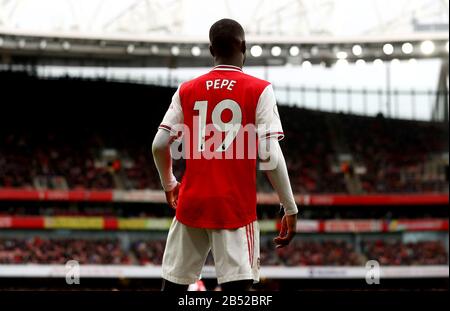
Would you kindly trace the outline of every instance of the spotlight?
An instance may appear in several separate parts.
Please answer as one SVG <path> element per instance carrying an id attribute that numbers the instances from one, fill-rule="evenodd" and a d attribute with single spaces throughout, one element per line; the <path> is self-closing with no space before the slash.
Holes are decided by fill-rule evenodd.
<path id="1" fill-rule="evenodd" d="M 41 40 L 39 44 L 40 49 L 44 50 L 45 48 L 46 50 L 47 44 L 46 40 Z"/>
<path id="2" fill-rule="evenodd" d="M 309 61 L 305 61 L 302 63 L 302 67 L 305 69 L 309 69 L 312 68 L 312 63 Z"/>
<path id="3" fill-rule="evenodd" d="M 201 55 L 201 51 L 200 47 L 196 46 L 194 46 L 193 48 L 192 46 L 191 52 L 193 56 L 197 57 Z"/>
<path id="4" fill-rule="evenodd" d="M 414 48 L 412 44 L 408 42 L 402 45 L 402 50 L 404 54 L 412 54 L 414 50 Z"/>
<path id="5" fill-rule="evenodd" d="M 424 55 L 430 55 L 434 53 L 435 49 L 435 45 L 432 41 L 428 40 L 423 42 L 422 42 L 421 46 L 421 50 Z"/>
<path id="6" fill-rule="evenodd" d="M 387 55 L 392 55 L 394 53 L 394 49 L 393 45 L 388 43 L 383 46 L 383 52 Z"/>
<path id="7" fill-rule="evenodd" d="M 150 49 L 151 53 L 154 54 L 158 54 L 159 52 L 159 47 L 156 45 L 152 45 Z"/>
<path id="8" fill-rule="evenodd" d="M 282 51 L 282 49 L 278 46 L 274 46 L 273 48 L 272 46 L 271 52 L 272 56 L 277 57 L 279 57 L 281 55 Z"/>
<path id="9" fill-rule="evenodd" d="M 300 51 L 299 47 L 296 46 L 292 46 L 289 51 L 289 52 L 292 57 L 295 57 L 299 55 L 300 53 Z"/>
<path id="10" fill-rule="evenodd" d="M 135 48 L 136 47 L 132 44 L 130 44 L 128 45 L 126 50 L 128 54 L 132 54 L 134 52 Z"/>
<path id="11" fill-rule="evenodd" d="M 25 47 L 26 45 L 26 41 L 24 39 L 20 39 L 22 40 L 19 40 L 18 45 L 20 49 L 21 47 L 21 49 Z"/>
<path id="12" fill-rule="evenodd" d="M 380 66 L 384 64 L 383 60 L 379 59 L 375 59 L 373 63 L 375 66 Z"/>
<path id="13" fill-rule="evenodd" d="M 400 60 L 395 58 L 396 59 L 392 59 L 391 61 L 391 65 L 393 66 L 396 66 L 400 64 Z"/>
<path id="14" fill-rule="evenodd" d="M 408 61 L 410 65 L 416 65 L 417 64 L 417 60 L 414 58 L 412 58 Z"/>
<path id="15" fill-rule="evenodd" d="M 363 59 L 358 59 L 356 62 L 356 66 L 358 67 L 362 67 L 366 65 L 366 61 Z"/>
<path id="16" fill-rule="evenodd" d="M 62 45 L 63 49 L 67 51 L 68 50 L 69 50 L 71 46 L 69 42 L 68 41 L 64 41 Z"/>
<path id="17" fill-rule="evenodd" d="M 319 54 L 319 48 L 317 46 L 313 46 L 311 49 L 311 55 L 316 56 Z"/>
<path id="18" fill-rule="evenodd" d="M 340 51 L 336 53 L 336 57 L 339 59 L 347 59 L 348 55 L 348 53 L 343 51 Z"/>
<path id="19" fill-rule="evenodd" d="M 261 56 L 263 51 L 261 46 L 257 45 L 254 45 L 250 50 L 251 55 L 254 57 L 259 57 Z"/>
<path id="20" fill-rule="evenodd" d="M 174 56 L 178 56 L 180 53 L 180 48 L 177 46 L 173 46 L 171 49 L 171 54 Z"/>
<path id="21" fill-rule="evenodd" d="M 359 45 L 354 45 L 352 49 L 353 54 L 356 56 L 360 56 L 362 53 L 362 47 Z"/>
<path id="22" fill-rule="evenodd" d="M 340 67 L 345 67 L 349 65 L 349 63 L 347 59 L 339 59 L 336 63 L 337 66 Z"/>

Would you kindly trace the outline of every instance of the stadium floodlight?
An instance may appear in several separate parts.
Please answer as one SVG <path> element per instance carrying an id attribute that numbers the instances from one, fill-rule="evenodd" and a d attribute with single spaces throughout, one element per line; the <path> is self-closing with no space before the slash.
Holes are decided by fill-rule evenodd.
<path id="1" fill-rule="evenodd" d="M 429 55 L 433 54 L 435 50 L 435 46 L 434 42 L 430 41 L 431 40 L 427 40 L 421 43 L 421 50 L 424 55 Z"/>
<path id="2" fill-rule="evenodd" d="M 352 53 L 356 56 L 360 56 L 362 53 L 362 49 L 361 45 L 354 45 L 352 49 Z"/>
<path id="3" fill-rule="evenodd" d="M 25 47 L 26 45 L 26 41 L 24 39 L 20 39 L 22 40 L 19 40 L 18 45 L 20 49 L 21 47 L 21 49 Z"/>
<path id="4" fill-rule="evenodd" d="M 407 42 L 402 45 L 402 50 L 404 54 L 408 54 L 408 55 L 413 53 L 414 49 L 414 47 L 411 43 Z"/>
<path id="5" fill-rule="evenodd" d="M 290 55 L 293 57 L 295 57 L 299 55 L 300 53 L 300 48 L 297 46 L 292 46 L 289 51 Z"/>
<path id="6" fill-rule="evenodd" d="M 69 42 L 68 41 L 64 41 L 62 45 L 63 49 L 65 50 L 69 50 L 71 46 Z"/>
<path id="7" fill-rule="evenodd" d="M 347 59 L 339 59 L 336 63 L 337 66 L 340 67 L 346 67 L 350 64 L 349 63 Z"/>
<path id="8" fill-rule="evenodd" d="M 375 66 L 380 66 L 384 64 L 383 60 L 379 59 L 375 59 L 373 63 Z"/>
<path id="9" fill-rule="evenodd" d="M 391 64 L 392 66 L 396 66 L 400 64 L 400 60 L 396 58 L 391 60 Z"/>
<path id="10" fill-rule="evenodd" d="M 159 47 L 156 45 L 152 45 L 150 49 L 151 53 L 154 54 L 158 54 L 159 52 Z"/>
<path id="11" fill-rule="evenodd" d="M 410 58 L 412 59 L 408 59 L 410 60 L 408 61 L 410 65 L 416 65 L 417 64 L 417 60 L 414 58 Z"/>
<path id="12" fill-rule="evenodd" d="M 173 46 L 171 49 L 171 54 L 174 56 L 178 56 L 180 53 L 180 48 L 177 46 Z"/>
<path id="13" fill-rule="evenodd" d="M 128 54 L 132 54 L 134 52 L 135 48 L 136 47 L 132 44 L 130 44 L 128 45 L 126 50 Z"/>
<path id="14" fill-rule="evenodd" d="M 315 46 L 314 45 L 311 49 L 311 55 L 316 56 L 319 54 L 319 47 Z"/>
<path id="15" fill-rule="evenodd" d="M 47 41 L 45 40 L 41 40 L 39 44 L 40 49 L 44 50 L 45 48 L 46 50 L 47 45 Z"/>
<path id="16" fill-rule="evenodd" d="M 336 53 L 336 57 L 341 60 L 346 59 L 347 59 L 348 55 L 348 53 L 344 51 L 340 51 Z"/>
<path id="17" fill-rule="evenodd" d="M 277 57 L 279 57 L 281 55 L 282 51 L 282 49 L 278 46 L 273 46 L 271 50 L 271 52 L 272 56 Z"/>
<path id="18" fill-rule="evenodd" d="M 305 60 L 302 64 L 302 66 L 304 69 L 308 69 L 312 68 L 312 64 L 311 62 L 306 60 L 306 62 Z"/>
<path id="19" fill-rule="evenodd" d="M 392 44 L 388 43 L 383 46 L 383 52 L 387 55 L 392 55 L 394 52 L 394 46 Z"/>
<path id="20" fill-rule="evenodd" d="M 201 51 L 200 47 L 196 46 L 193 46 L 191 50 L 192 55 L 196 57 L 200 56 L 201 55 Z"/>
<path id="21" fill-rule="evenodd" d="M 255 45 L 251 47 L 250 52 L 253 57 L 257 57 L 256 58 L 261 56 L 263 52 L 263 51 L 262 47 L 258 45 Z"/>
<path id="22" fill-rule="evenodd" d="M 356 66 L 359 67 L 364 67 L 366 65 L 366 61 L 363 59 L 358 59 L 356 62 Z"/>

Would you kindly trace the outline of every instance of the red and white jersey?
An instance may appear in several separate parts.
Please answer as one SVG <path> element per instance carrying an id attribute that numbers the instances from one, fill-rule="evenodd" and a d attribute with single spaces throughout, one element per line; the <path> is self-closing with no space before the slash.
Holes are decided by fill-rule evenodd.
<path id="1" fill-rule="evenodd" d="M 175 128 L 181 124 L 187 129 L 183 135 L 186 158 L 186 168 L 181 184 L 176 212 L 176 219 L 187 226 L 211 229 L 233 229 L 242 227 L 256 220 L 256 162 L 258 139 L 266 139 L 270 137 L 284 138 L 284 136 L 272 86 L 269 82 L 244 74 L 240 67 L 221 65 L 212 69 L 209 73 L 180 85 L 173 97 L 172 102 L 159 128 L 166 130 L 175 135 Z"/>

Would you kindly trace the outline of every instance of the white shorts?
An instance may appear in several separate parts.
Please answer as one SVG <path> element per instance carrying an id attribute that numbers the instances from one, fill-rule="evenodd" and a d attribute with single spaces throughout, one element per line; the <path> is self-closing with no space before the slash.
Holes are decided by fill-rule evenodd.
<path id="1" fill-rule="evenodd" d="M 206 229 L 189 227 L 174 219 L 170 228 L 162 264 L 162 277 L 167 280 L 173 283 L 185 285 L 192 284 L 198 281 L 202 270 L 210 250 L 211 250 L 214 259 L 217 278 L 219 284 L 235 281 L 244 280 L 252 280 L 256 283 L 259 282 L 260 266 L 259 260 L 260 254 L 260 235 L 258 222 L 256 221 L 246 226 L 234 230 L 220 229 Z"/>

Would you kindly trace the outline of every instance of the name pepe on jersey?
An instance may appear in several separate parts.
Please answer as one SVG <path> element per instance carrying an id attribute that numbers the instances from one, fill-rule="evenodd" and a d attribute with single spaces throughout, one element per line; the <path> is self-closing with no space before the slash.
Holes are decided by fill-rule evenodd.
<path id="1" fill-rule="evenodd" d="M 207 80 L 206 83 L 206 88 L 209 92 L 210 89 L 215 89 L 215 90 L 219 89 L 223 89 L 225 88 L 230 91 L 232 91 L 237 81 L 233 80 L 223 79 L 217 79 L 213 80 Z"/>
<path id="2" fill-rule="evenodd" d="M 240 105 L 235 101 L 231 99 L 223 99 L 215 106 L 211 112 L 211 122 L 207 123 L 208 105 L 208 101 L 195 101 L 194 110 L 198 111 L 198 115 L 193 115 L 192 134 L 190 127 L 183 123 L 171 124 L 170 131 L 173 141 L 171 148 L 171 152 L 172 158 L 176 160 L 183 159 L 204 159 L 208 160 L 217 159 L 260 159 L 264 165 L 264 169 L 274 169 L 276 165 L 275 160 L 268 157 L 268 151 L 269 145 L 261 145 L 257 148 L 258 133 L 270 133 L 270 126 L 266 123 L 256 125 L 252 123 L 242 125 L 242 113 Z M 205 80 L 205 91 L 223 90 L 232 92 L 238 83 L 236 80 L 224 79 Z M 275 104 L 273 109 L 275 117 L 279 118 L 277 107 Z M 168 109 L 176 109 L 173 102 Z M 160 126 L 164 128 L 164 123 Z"/>

